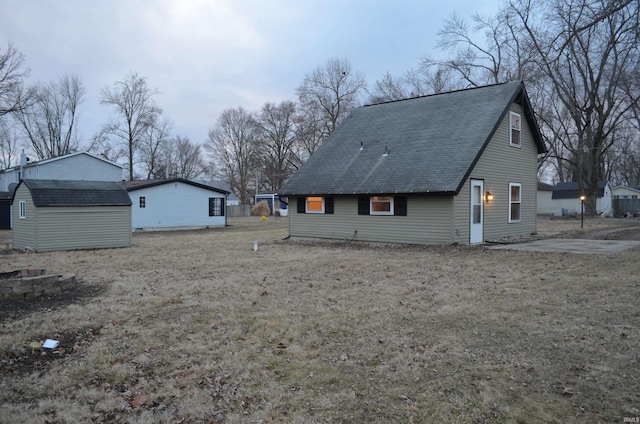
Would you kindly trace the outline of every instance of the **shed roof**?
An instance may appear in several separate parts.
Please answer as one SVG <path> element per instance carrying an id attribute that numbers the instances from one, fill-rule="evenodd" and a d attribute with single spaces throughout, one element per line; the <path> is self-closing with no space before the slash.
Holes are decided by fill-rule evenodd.
<path id="1" fill-rule="evenodd" d="M 309 159 L 285 184 L 279 191 L 279 195 L 314 195 L 419 193 L 424 194 L 457 194 L 513 103 L 521 104 L 539 153 L 545 152 L 545 148 L 522 81 L 507 83 L 366 106 L 356 109 L 312 155 Z"/>
<path id="2" fill-rule="evenodd" d="M 580 184 L 579 182 L 563 182 L 559 183 L 554 187 L 552 195 L 552 199 L 579 199 L 580 195 L 589 192 L 588 185 L 587 183 Z M 600 198 L 604 196 L 604 191 L 605 187 L 608 183 L 605 181 L 598 181 L 598 193 L 597 197 Z"/>
<path id="3" fill-rule="evenodd" d="M 120 182 L 94 181 L 47 180 L 31 179 L 23 179 L 18 185 L 12 199 L 12 204 L 19 187 L 23 184 L 29 189 L 33 202 L 36 207 L 72 207 L 95 206 L 130 206 L 132 203 L 128 194 Z"/>
<path id="4" fill-rule="evenodd" d="M 137 180 L 138 181 L 127 181 L 123 182 L 125 188 L 129 192 L 137 190 L 156 186 L 178 182 L 190 185 L 211 191 L 226 195 L 230 195 L 229 191 L 207 185 L 186 179 L 182 178 L 169 178 L 167 179 Z"/>

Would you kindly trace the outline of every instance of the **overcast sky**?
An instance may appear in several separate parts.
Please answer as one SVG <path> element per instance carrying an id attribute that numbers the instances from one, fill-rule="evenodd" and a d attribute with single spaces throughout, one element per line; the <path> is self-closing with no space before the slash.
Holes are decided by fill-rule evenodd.
<path id="1" fill-rule="evenodd" d="M 306 75 L 331 58 L 347 58 L 355 71 L 364 73 L 370 86 L 387 72 L 397 76 L 418 65 L 421 57 L 435 54 L 436 34 L 445 19 L 455 12 L 466 18 L 474 12 L 493 15 L 497 10 L 500 0 L 162 0 L 0 0 L 0 47 L 4 52 L 9 42 L 24 55 L 31 72 L 28 83 L 47 83 L 66 75 L 79 75 L 86 90 L 85 102 L 80 105 L 79 135 L 84 145 L 106 120 L 112 110 L 99 104 L 101 89 L 123 79 L 131 71 L 146 77 L 149 87 L 161 91 L 154 100 L 175 123 L 174 135 L 188 136 L 192 142 L 202 143 L 224 109 L 241 107 L 256 112 L 266 102 L 297 101 L 296 90 Z"/>

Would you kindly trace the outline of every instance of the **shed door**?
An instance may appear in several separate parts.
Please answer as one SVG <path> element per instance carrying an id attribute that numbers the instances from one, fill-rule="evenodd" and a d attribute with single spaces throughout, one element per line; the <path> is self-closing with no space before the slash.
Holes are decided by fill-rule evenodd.
<path id="1" fill-rule="evenodd" d="M 470 221 L 470 243 L 483 243 L 483 190 L 483 180 L 471 180 L 471 198 Z"/>

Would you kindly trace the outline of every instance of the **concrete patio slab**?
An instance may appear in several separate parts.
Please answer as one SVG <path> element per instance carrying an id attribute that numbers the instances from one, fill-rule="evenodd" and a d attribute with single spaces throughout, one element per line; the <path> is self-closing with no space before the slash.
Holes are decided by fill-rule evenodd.
<path id="1" fill-rule="evenodd" d="M 579 239 L 559 239 L 546 239 L 523 243 L 511 244 L 503 244 L 487 245 L 486 247 L 490 249 L 505 249 L 525 251 L 566 253 L 587 254 L 612 254 L 624 251 L 630 249 L 640 247 L 640 241 L 622 240 L 601 240 Z"/>

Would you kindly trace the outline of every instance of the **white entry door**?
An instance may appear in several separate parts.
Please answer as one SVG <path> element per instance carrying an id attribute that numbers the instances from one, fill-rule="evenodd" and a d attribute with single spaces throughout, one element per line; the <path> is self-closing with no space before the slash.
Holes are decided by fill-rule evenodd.
<path id="1" fill-rule="evenodd" d="M 483 214 L 483 198 L 484 188 L 482 180 L 475 180 L 471 179 L 471 198 L 470 221 L 470 243 L 483 243 L 483 223 L 484 219 Z"/>

